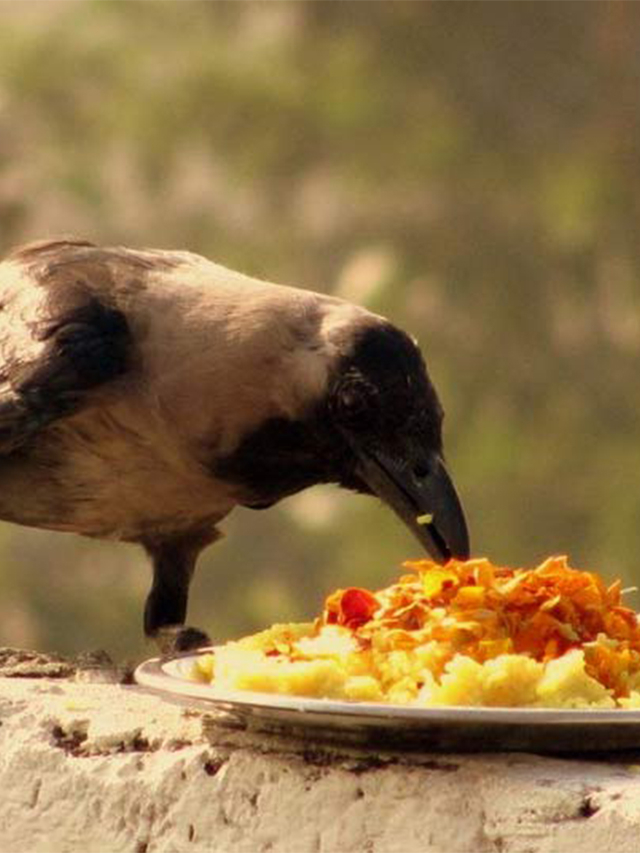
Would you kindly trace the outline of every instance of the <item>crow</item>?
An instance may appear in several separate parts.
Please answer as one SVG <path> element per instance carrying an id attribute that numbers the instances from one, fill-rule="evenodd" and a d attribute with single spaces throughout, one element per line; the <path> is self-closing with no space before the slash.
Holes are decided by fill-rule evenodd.
<path id="1" fill-rule="evenodd" d="M 335 297 L 254 279 L 189 252 L 103 248 L 85 240 L 61 239 L 28 244 L 11 252 L 0 265 L 0 519 L 29 526 L 141 544 L 152 560 L 153 580 L 144 611 L 145 635 L 184 650 L 207 642 L 206 633 L 185 627 L 189 585 L 199 553 L 220 536 L 217 525 L 237 504 L 260 510 L 317 483 L 333 483 L 356 492 L 376 495 L 396 513 L 438 562 L 470 554 L 467 527 L 457 494 L 442 459 L 442 408 L 416 342 L 382 317 Z"/>

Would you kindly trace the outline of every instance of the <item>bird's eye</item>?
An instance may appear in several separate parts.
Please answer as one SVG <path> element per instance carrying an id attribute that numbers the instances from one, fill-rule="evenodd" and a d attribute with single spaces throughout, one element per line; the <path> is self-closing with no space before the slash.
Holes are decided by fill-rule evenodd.
<path id="1" fill-rule="evenodd" d="M 353 429 L 361 429 L 371 425 L 376 413 L 376 393 L 374 388 L 363 382 L 345 382 L 338 390 L 335 396 L 335 401 L 334 409 L 336 417 L 343 426 Z"/>

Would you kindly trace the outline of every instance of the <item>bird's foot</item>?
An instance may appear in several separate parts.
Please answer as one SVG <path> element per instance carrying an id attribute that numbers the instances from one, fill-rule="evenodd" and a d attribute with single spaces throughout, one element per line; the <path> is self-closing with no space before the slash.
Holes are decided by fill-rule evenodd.
<path id="1" fill-rule="evenodd" d="M 162 657 L 167 658 L 179 653 L 194 650 L 211 645 L 211 640 L 206 633 L 196 628 L 179 624 L 162 626 L 153 637 L 159 648 Z"/>

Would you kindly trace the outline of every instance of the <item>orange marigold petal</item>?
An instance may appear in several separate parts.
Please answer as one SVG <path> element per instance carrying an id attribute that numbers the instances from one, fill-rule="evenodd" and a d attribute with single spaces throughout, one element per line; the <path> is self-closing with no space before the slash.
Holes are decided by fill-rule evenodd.
<path id="1" fill-rule="evenodd" d="M 435 597 L 441 593 L 445 586 L 457 586 L 459 582 L 458 574 L 451 568 L 444 568 L 430 569 L 423 574 L 422 582 L 424 595 L 430 599 Z"/>

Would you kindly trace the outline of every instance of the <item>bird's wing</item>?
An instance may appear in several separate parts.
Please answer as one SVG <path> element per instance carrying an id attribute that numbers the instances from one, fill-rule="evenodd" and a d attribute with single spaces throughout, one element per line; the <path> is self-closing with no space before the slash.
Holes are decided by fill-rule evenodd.
<path id="1" fill-rule="evenodd" d="M 91 276 L 91 264 L 86 263 L 74 270 L 73 259 L 68 257 L 58 264 L 52 260 L 57 252 L 49 251 L 47 263 L 35 262 L 28 256 L 14 255 L 0 266 L 0 455 L 8 454 L 25 444 L 49 423 L 78 411 L 86 402 L 92 390 L 122 375 L 127 369 L 131 347 L 128 325 L 123 313 L 97 296 L 86 282 Z"/>

